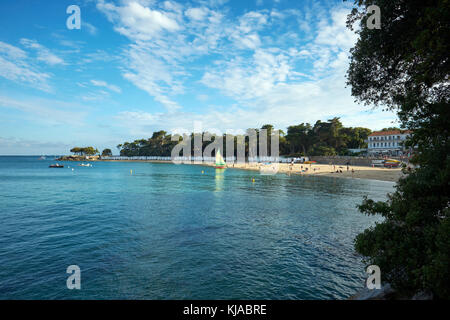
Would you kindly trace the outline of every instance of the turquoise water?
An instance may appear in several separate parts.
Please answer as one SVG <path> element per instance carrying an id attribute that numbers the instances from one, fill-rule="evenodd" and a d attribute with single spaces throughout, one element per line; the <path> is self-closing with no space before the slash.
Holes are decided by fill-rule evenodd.
<path id="1" fill-rule="evenodd" d="M 353 250 L 353 237 L 377 220 L 358 213 L 355 207 L 365 194 L 377 199 L 384 199 L 393 188 L 393 183 L 376 181 L 278 175 L 262 176 L 255 172 L 228 169 L 224 171 L 206 167 L 184 165 L 117 162 L 93 163 L 92 169 L 67 162 L 64 169 L 49 169 L 48 165 L 54 161 L 40 160 L 36 157 L 0 157 L 0 299 L 343 299 L 360 289 L 365 277 L 364 266 Z M 74 264 L 81 268 L 81 290 L 70 290 L 66 288 L 67 267 Z"/>

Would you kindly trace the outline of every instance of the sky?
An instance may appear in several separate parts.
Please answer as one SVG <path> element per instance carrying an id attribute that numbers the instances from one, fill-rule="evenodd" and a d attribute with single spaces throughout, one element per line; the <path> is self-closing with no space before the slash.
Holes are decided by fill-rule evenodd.
<path id="1" fill-rule="evenodd" d="M 116 144 L 151 137 L 153 131 L 163 130 L 170 132 L 201 130 L 234 133 L 268 124 L 284 130 L 290 125 L 339 117 L 345 126 L 362 126 L 375 130 L 396 125 L 396 116 L 379 108 L 355 103 L 345 77 L 349 61 L 349 51 L 356 41 L 356 35 L 345 27 L 346 15 L 350 12 L 352 1 L 250 0 L 201 0 L 179 1 L 135 0 L 2 0 L 0 6 L 0 155 L 68 154 L 73 146 L 93 146 L 99 149 L 110 148 L 117 154 Z M 81 29 L 69 29 L 66 23 L 72 12 L 66 12 L 70 5 L 80 6 Z"/>

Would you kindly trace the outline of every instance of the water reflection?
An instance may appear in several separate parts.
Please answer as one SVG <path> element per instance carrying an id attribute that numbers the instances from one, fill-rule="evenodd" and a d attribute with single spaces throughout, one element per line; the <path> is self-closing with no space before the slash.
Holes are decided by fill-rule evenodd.
<path id="1" fill-rule="evenodd" d="M 224 173 L 225 169 L 215 169 L 215 192 L 218 192 L 223 191 L 224 185 Z"/>

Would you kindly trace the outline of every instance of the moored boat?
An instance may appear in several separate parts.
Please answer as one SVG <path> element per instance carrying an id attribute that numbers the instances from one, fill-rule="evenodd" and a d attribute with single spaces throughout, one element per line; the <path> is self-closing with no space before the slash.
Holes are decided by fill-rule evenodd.
<path id="1" fill-rule="evenodd" d="M 54 165 L 49 165 L 49 168 L 64 168 L 64 165 L 56 164 L 52 164 Z"/>
<path id="2" fill-rule="evenodd" d="M 401 165 L 401 161 L 393 159 L 388 159 L 384 161 L 384 167 L 391 168 L 395 168 L 400 166 Z"/>
<path id="3" fill-rule="evenodd" d="M 86 164 L 82 163 L 77 166 L 89 167 L 92 167 L 92 164 L 88 163 Z"/>
<path id="4" fill-rule="evenodd" d="M 223 158 L 220 153 L 220 150 L 217 150 L 216 155 L 215 168 L 218 169 L 222 169 L 226 168 L 226 164 Z"/>

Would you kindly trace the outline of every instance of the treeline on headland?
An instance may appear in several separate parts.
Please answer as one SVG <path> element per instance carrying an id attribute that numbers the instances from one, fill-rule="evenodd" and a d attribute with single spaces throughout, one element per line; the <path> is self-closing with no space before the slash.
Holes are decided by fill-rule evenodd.
<path id="1" fill-rule="evenodd" d="M 279 151 L 280 155 L 289 156 L 296 156 L 315 155 L 322 156 L 345 155 L 350 154 L 349 149 L 358 149 L 367 147 L 367 139 L 372 130 L 361 127 L 344 127 L 339 118 L 337 117 L 324 122 L 319 120 L 313 125 L 306 123 L 289 126 L 286 133 L 281 130 L 279 132 Z M 141 139 L 130 142 L 125 142 L 117 146 L 121 156 L 170 156 L 172 149 L 184 138 L 180 137 L 178 141 L 172 141 L 172 136 L 165 131 L 161 130 L 153 133 L 152 137 L 148 139 Z M 234 138 L 234 154 L 236 155 L 236 145 L 239 136 L 235 136 L 223 134 L 223 147 L 222 154 L 226 154 L 226 139 Z M 274 125 L 267 124 L 260 128 L 267 130 L 267 139 L 269 145 L 270 143 L 270 136 L 275 133 Z M 202 151 L 215 139 L 213 135 L 211 141 L 202 141 Z M 245 152 L 247 157 L 249 150 L 249 138 L 245 138 Z M 191 155 L 194 155 L 194 146 L 191 142 Z M 253 130 L 259 133 L 260 129 L 247 129 L 247 133 Z M 198 133 L 191 133 L 190 136 L 193 142 L 194 136 Z M 268 147 L 268 152 L 270 156 L 270 147 Z"/>
<path id="2" fill-rule="evenodd" d="M 88 147 L 75 147 L 70 150 L 70 152 L 74 153 L 75 155 L 82 156 L 91 156 L 99 154 L 99 150 L 91 146 Z M 112 156 L 112 152 L 111 149 L 104 149 L 101 154 L 103 156 Z"/>

